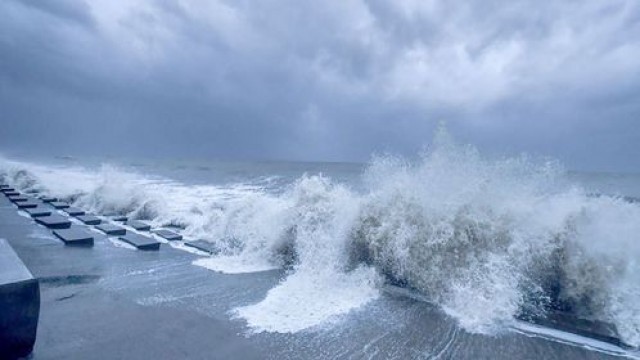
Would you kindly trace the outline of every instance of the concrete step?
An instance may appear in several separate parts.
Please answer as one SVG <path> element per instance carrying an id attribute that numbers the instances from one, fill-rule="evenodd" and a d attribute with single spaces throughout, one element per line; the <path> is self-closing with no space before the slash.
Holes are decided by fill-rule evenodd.
<path id="1" fill-rule="evenodd" d="M 220 250 L 214 243 L 204 240 L 195 240 L 193 241 L 185 242 L 185 245 L 193 248 L 207 253 L 211 255 L 217 254 L 221 251 Z"/>
<path id="2" fill-rule="evenodd" d="M 96 226 L 96 230 L 97 229 L 103 232 L 108 235 L 113 236 L 121 236 L 126 234 L 126 229 L 122 228 L 122 227 L 107 223 L 103 224 L 101 224 Z"/>
<path id="3" fill-rule="evenodd" d="M 183 236 L 172 231 L 165 229 L 157 229 L 159 230 L 154 230 L 153 233 L 165 239 L 172 241 L 182 240 Z"/>
<path id="4" fill-rule="evenodd" d="M 59 238 L 67 245 L 88 246 L 93 246 L 94 242 L 94 235 L 88 230 L 84 228 L 77 226 L 73 226 L 68 229 L 54 230 L 53 233 Z"/>
<path id="5" fill-rule="evenodd" d="M 74 217 L 84 215 L 85 213 L 85 211 L 81 209 L 74 207 L 68 207 L 63 209 L 63 211 L 69 215 Z"/>
<path id="6" fill-rule="evenodd" d="M 102 220 L 99 218 L 95 216 L 91 215 L 79 215 L 81 216 L 77 216 L 77 219 L 87 225 L 97 225 L 102 223 Z"/>
<path id="7" fill-rule="evenodd" d="M 50 205 L 57 209 L 64 209 L 70 207 L 70 205 L 65 202 L 55 201 L 53 202 L 51 202 Z"/>
<path id="8" fill-rule="evenodd" d="M 133 220 L 126 222 L 126 225 L 131 227 L 138 231 L 150 231 L 151 227 L 150 225 L 145 223 L 141 221 Z"/>
<path id="9" fill-rule="evenodd" d="M 33 200 L 27 200 L 29 201 L 15 203 L 19 209 L 25 209 L 34 208 L 38 207 L 40 203 Z"/>
<path id="10" fill-rule="evenodd" d="M 133 233 L 129 233 L 129 234 L 119 237 L 120 240 L 130 244 L 134 246 L 140 250 L 159 250 L 160 246 L 160 242 L 159 242 L 152 238 Z"/>
<path id="11" fill-rule="evenodd" d="M 38 207 L 24 209 L 24 211 L 32 217 L 34 218 L 38 217 L 49 216 L 52 214 L 51 210 L 45 208 L 41 206 L 36 206 Z"/>
<path id="12" fill-rule="evenodd" d="M 36 222 L 48 228 L 55 229 L 66 229 L 71 226 L 71 222 L 65 217 L 57 214 L 53 214 L 53 215 L 35 218 Z"/>

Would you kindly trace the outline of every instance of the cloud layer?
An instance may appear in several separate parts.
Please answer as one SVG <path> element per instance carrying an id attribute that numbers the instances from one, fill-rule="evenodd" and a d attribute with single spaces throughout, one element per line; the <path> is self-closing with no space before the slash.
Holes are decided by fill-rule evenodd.
<path id="1" fill-rule="evenodd" d="M 446 120 L 457 138 L 496 153 L 528 152 L 556 157 L 577 169 L 640 170 L 640 94 L 640 4 L 636 0 L 539 2 L 535 1 L 457 1 L 424 0 L 323 2 L 283 0 L 275 1 L 71 1 L 8 0 L 0 2 L 0 147 L 8 151 L 58 151 L 65 153 L 125 154 L 230 158 L 263 158 L 305 160 L 366 160 L 372 152 L 386 151 L 413 154 L 428 142 L 437 121 Z"/>

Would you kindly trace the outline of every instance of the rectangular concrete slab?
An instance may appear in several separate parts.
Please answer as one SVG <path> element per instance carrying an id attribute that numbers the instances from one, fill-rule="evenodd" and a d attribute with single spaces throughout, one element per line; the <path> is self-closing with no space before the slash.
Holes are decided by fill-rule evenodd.
<path id="1" fill-rule="evenodd" d="M 14 359 L 28 356 L 32 351 L 35 342 L 40 309 L 40 295 L 39 284 L 6 240 L 0 239 L 0 359 Z"/>
<path id="2" fill-rule="evenodd" d="M 120 240 L 130 244 L 134 246 L 140 250 L 159 250 L 160 246 L 160 242 L 159 242 L 152 238 L 133 233 L 130 233 L 126 235 L 119 237 Z"/>
<path id="3" fill-rule="evenodd" d="M 50 205 L 57 209 L 64 209 L 70 207 L 67 203 L 63 202 L 55 201 L 56 202 L 51 202 Z"/>
<path id="4" fill-rule="evenodd" d="M 0 192 L 5 193 L 9 192 L 13 192 L 17 191 L 15 189 L 10 187 L 5 187 L 7 188 L 0 189 Z"/>
<path id="5" fill-rule="evenodd" d="M 57 198 L 48 196 L 42 196 L 40 199 L 45 203 L 57 202 L 58 200 Z"/>
<path id="6" fill-rule="evenodd" d="M 115 236 L 121 236 L 126 234 L 126 229 L 122 228 L 122 227 L 111 224 L 105 223 L 106 224 L 101 224 L 96 226 L 96 229 L 100 230 L 108 235 Z"/>
<path id="7" fill-rule="evenodd" d="M 94 235 L 88 230 L 84 228 L 77 226 L 72 226 L 71 228 L 67 229 L 54 230 L 53 233 L 67 245 L 89 246 L 93 246 L 94 242 Z"/>
<path id="8" fill-rule="evenodd" d="M 183 236 L 172 231 L 165 229 L 160 229 L 158 230 L 154 230 L 154 233 L 159 236 L 165 239 L 172 241 L 182 240 Z"/>
<path id="9" fill-rule="evenodd" d="M 5 194 L 5 196 L 7 197 L 18 196 L 22 194 L 16 191 L 8 191 L 3 193 Z"/>
<path id="10" fill-rule="evenodd" d="M 10 186 L 6 184 L 0 184 L 0 189 L 3 189 L 10 188 Z"/>
<path id="11" fill-rule="evenodd" d="M 197 240 L 193 241 L 185 242 L 185 245 L 196 249 L 213 255 L 213 254 L 217 254 L 221 251 L 220 250 L 214 243 L 208 241 L 202 240 Z"/>
<path id="12" fill-rule="evenodd" d="M 74 207 L 69 207 L 62 210 L 70 216 L 80 216 L 85 214 L 85 211 L 81 209 Z"/>
<path id="13" fill-rule="evenodd" d="M 71 222 L 65 217 L 57 214 L 53 214 L 53 215 L 35 218 L 36 222 L 42 225 L 52 229 L 65 229 L 71 227 Z"/>
<path id="14" fill-rule="evenodd" d="M 21 202 L 25 202 L 31 199 L 28 198 L 28 197 L 20 195 L 16 196 L 9 197 L 9 200 L 15 203 Z"/>
<path id="15" fill-rule="evenodd" d="M 124 222 L 128 221 L 128 218 L 125 216 L 116 216 L 112 217 L 112 220 L 118 222 Z"/>
<path id="16" fill-rule="evenodd" d="M 16 203 L 19 209 L 23 209 L 34 208 L 38 207 L 39 203 L 32 200 L 28 200 L 30 201 L 20 202 Z"/>
<path id="17" fill-rule="evenodd" d="M 37 217 L 50 216 L 52 212 L 51 211 L 51 210 L 40 206 L 36 206 L 38 207 L 24 209 L 24 211 L 32 217 Z"/>
<path id="18" fill-rule="evenodd" d="M 76 217 L 85 224 L 90 225 L 96 225 L 101 224 L 102 220 L 99 218 L 95 216 L 91 215 L 81 215 Z"/>
<path id="19" fill-rule="evenodd" d="M 151 229 L 150 225 L 147 224 L 141 221 L 133 220 L 132 221 L 128 221 L 127 220 L 126 225 L 131 227 L 138 231 L 148 231 Z"/>

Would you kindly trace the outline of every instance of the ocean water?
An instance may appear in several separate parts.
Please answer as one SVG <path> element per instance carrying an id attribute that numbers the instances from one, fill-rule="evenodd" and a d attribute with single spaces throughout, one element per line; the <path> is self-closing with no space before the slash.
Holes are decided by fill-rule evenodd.
<path id="1" fill-rule="evenodd" d="M 195 261 L 194 265 L 229 274 L 286 268 L 286 277 L 259 302 L 234 309 L 229 315 L 245 321 L 251 332 L 292 333 L 329 325 L 337 319 L 378 299 L 385 284 L 393 284 L 424 297 L 444 311 L 463 331 L 496 335 L 513 325 L 517 318 L 542 315 L 552 309 L 615 325 L 623 341 L 633 347 L 640 346 L 640 185 L 640 174 L 583 173 L 569 171 L 553 160 L 521 157 L 488 158 L 471 146 L 458 144 L 442 132 L 425 152 L 413 160 L 390 156 L 375 157 L 367 164 L 321 163 L 185 161 L 80 158 L 59 158 L 27 160 L 0 158 L 1 180 L 25 192 L 36 192 L 59 197 L 99 215 L 124 215 L 149 221 L 154 227 L 173 227 L 188 239 L 202 239 L 215 243 L 221 253 Z"/>

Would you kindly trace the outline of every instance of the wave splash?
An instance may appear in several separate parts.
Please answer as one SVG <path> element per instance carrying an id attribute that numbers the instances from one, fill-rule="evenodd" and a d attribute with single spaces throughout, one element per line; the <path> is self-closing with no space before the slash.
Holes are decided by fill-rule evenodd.
<path id="1" fill-rule="evenodd" d="M 179 226 L 185 236 L 213 241 L 221 250 L 221 255 L 198 261 L 200 265 L 231 273 L 277 268 L 288 268 L 288 276 L 259 303 L 235 309 L 235 315 L 244 318 L 255 331 L 294 332 L 321 324 L 377 298 L 381 282 L 388 281 L 409 287 L 429 297 L 469 332 L 495 333 L 518 317 L 543 314 L 551 308 L 569 312 L 581 317 L 615 324 L 622 339 L 630 345 L 640 346 L 640 264 L 640 206 L 617 197 L 588 195 L 582 188 L 569 182 L 562 167 L 554 162 L 539 162 L 523 157 L 492 160 L 482 157 L 474 147 L 457 145 L 443 131 L 416 163 L 389 156 L 374 159 L 363 176 L 365 191 L 356 191 L 323 175 L 305 175 L 276 195 L 252 184 L 194 186 L 128 172 L 107 164 L 95 172 L 84 168 L 52 167 L 1 160 L 0 171 L 8 182 L 23 191 L 35 191 L 67 199 L 76 205 L 101 214 L 123 214 L 151 221 L 154 226 Z"/>

